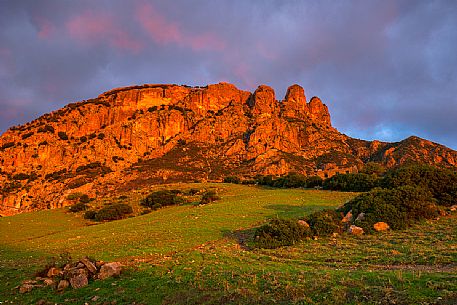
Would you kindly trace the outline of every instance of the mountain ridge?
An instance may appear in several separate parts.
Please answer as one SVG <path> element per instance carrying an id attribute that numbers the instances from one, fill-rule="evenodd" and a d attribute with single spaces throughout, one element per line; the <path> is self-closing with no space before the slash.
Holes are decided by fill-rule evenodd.
<path id="1" fill-rule="evenodd" d="M 101 94 L 96 98 L 70 104 L 23 125 L 10 128 L 0 138 L 0 182 L 1 188 L 0 215 L 9 215 L 24 211 L 65 206 L 67 195 L 73 192 L 91 193 L 91 197 L 103 196 L 120 188 L 133 188 L 149 183 L 163 183 L 185 181 L 220 181 L 224 176 L 235 175 L 247 178 L 260 174 L 280 175 L 291 172 L 328 177 L 337 173 L 356 172 L 367 162 L 378 162 L 389 168 L 409 162 L 419 162 L 448 167 L 457 166 L 457 152 L 439 144 L 413 136 L 398 142 L 367 141 L 353 138 L 339 132 L 332 126 L 328 108 L 317 96 L 307 100 L 304 89 L 296 84 L 289 87 L 283 100 L 277 100 L 274 89 L 262 84 L 253 93 L 239 89 L 226 82 L 199 87 L 169 84 L 152 84 L 115 88 Z"/>

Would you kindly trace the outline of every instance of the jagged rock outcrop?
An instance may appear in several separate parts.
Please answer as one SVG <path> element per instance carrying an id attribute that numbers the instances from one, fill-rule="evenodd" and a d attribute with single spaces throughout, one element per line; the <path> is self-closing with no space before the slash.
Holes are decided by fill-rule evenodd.
<path id="1" fill-rule="evenodd" d="M 241 90 L 228 82 L 201 87 L 192 87 L 167 84 L 153 84 L 113 89 L 93 99 L 68 105 L 24 125 L 10 128 L 0 138 L 0 215 L 7 215 L 30 210 L 60 207 L 67 204 L 66 195 L 75 192 L 91 193 L 91 197 L 100 196 L 117 190 L 137 188 L 143 184 L 188 181 L 220 180 L 227 175 L 250 177 L 260 174 L 281 175 L 292 171 L 310 175 L 330 176 L 336 173 L 355 172 L 367 161 L 377 161 L 389 167 L 411 161 L 418 161 L 456 167 L 457 153 L 443 146 L 415 137 L 397 143 L 371 142 L 350 138 L 332 127 L 327 106 L 316 96 L 307 102 L 304 89 L 298 85 L 289 86 L 284 100 L 278 101 L 272 88 L 261 84 L 253 93 Z"/>

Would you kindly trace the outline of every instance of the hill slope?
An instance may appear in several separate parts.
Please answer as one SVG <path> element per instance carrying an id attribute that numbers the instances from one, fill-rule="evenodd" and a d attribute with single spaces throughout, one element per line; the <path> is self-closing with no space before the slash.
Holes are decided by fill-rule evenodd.
<path id="1" fill-rule="evenodd" d="M 332 126 L 327 106 L 316 96 L 307 101 L 303 88 L 297 85 L 290 86 L 283 101 L 278 101 L 272 88 L 262 85 L 252 94 L 225 83 L 201 87 L 170 85 L 146 85 L 113 89 L 94 99 L 72 104 L 19 127 L 12 127 L 0 137 L 0 175 L 1 195 L 0 214 L 8 215 L 31 210 L 60 207 L 69 193 L 81 191 L 96 196 L 119 189 L 137 188 L 141 184 L 187 181 L 219 180 L 228 175 L 251 177 L 257 174 L 280 175 L 292 171 L 310 175 L 330 176 L 338 172 L 356 172 L 366 161 L 378 161 L 389 167 L 411 161 L 417 161 L 445 166 L 456 166 L 457 152 L 440 145 L 415 137 L 396 143 L 372 142 L 355 139 L 340 133 Z"/>

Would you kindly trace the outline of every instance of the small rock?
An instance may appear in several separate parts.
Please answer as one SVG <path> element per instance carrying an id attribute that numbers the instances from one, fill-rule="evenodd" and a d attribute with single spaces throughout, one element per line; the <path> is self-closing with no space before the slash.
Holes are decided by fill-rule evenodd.
<path id="1" fill-rule="evenodd" d="M 29 284 L 24 284 L 20 286 L 19 291 L 22 294 L 32 291 L 32 290 L 34 287 L 33 285 Z"/>
<path id="2" fill-rule="evenodd" d="M 393 255 L 397 255 L 401 254 L 399 251 L 395 250 L 391 250 L 391 254 Z"/>
<path id="3" fill-rule="evenodd" d="M 298 225 L 308 228 L 309 228 L 309 225 L 306 221 L 302 220 L 298 220 Z"/>
<path id="4" fill-rule="evenodd" d="M 91 298 L 91 301 L 95 302 L 101 297 L 97 296 L 93 296 L 95 297 Z"/>
<path id="5" fill-rule="evenodd" d="M 86 266 L 82 263 L 80 262 L 75 266 L 78 268 L 83 268 Z"/>
<path id="6" fill-rule="evenodd" d="M 97 272 L 97 268 L 96 267 L 89 259 L 85 258 L 81 260 L 81 264 L 82 262 L 91 273 L 95 273 Z"/>
<path id="7" fill-rule="evenodd" d="M 353 225 L 352 224 L 349 228 L 348 233 L 355 235 L 362 235 L 364 232 L 363 228 Z"/>
<path id="8" fill-rule="evenodd" d="M 36 302 L 36 305 L 45 305 L 47 303 L 46 300 L 42 299 L 40 299 L 40 300 Z"/>
<path id="9" fill-rule="evenodd" d="M 352 210 L 350 211 L 346 214 L 342 220 L 343 223 L 352 222 L 353 219 Z"/>
<path id="10" fill-rule="evenodd" d="M 373 227 L 374 229 L 379 232 L 380 231 L 385 231 L 389 229 L 390 227 L 387 223 L 383 222 L 378 222 L 373 225 Z"/>
<path id="11" fill-rule="evenodd" d="M 102 266 L 100 270 L 100 272 L 98 278 L 102 280 L 107 278 L 109 277 L 116 276 L 120 275 L 120 273 L 122 269 L 122 265 L 118 262 L 110 262 L 112 263 L 107 263 Z"/>
<path id="12" fill-rule="evenodd" d="M 457 205 L 453 205 L 450 207 L 450 211 L 455 212 L 453 211 L 457 211 Z"/>
<path id="13" fill-rule="evenodd" d="M 66 280 L 62 280 L 60 281 L 59 282 L 57 288 L 58 291 L 62 291 L 64 290 L 70 285 L 68 281 Z"/>
<path id="14" fill-rule="evenodd" d="M 97 261 L 95 264 L 96 267 L 99 268 L 105 264 L 105 262 L 103 261 Z"/>
<path id="15" fill-rule="evenodd" d="M 55 284 L 54 280 L 53 280 L 50 278 L 46 278 L 44 279 L 43 280 L 44 284 L 47 286 L 53 286 Z"/>
<path id="16" fill-rule="evenodd" d="M 26 280 L 21 283 L 31 285 L 37 284 L 37 281 L 35 280 Z"/>
<path id="17" fill-rule="evenodd" d="M 356 221 L 361 221 L 365 219 L 365 213 L 361 212 L 363 213 L 361 213 L 357 216 Z"/>
<path id="18" fill-rule="evenodd" d="M 87 275 L 83 274 L 79 274 L 75 276 L 70 278 L 70 282 L 71 286 L 75 289 L 81 288 L 88 285 L 88 279 Z"/>
<path id="19" fill-rule="evenodd" d="M 51 267 L 48 271 L 47 273 L 47 277 L 49 278 L 60 275 L 61 274 L 61 270 L 60 269 L 55 267 Z"/>

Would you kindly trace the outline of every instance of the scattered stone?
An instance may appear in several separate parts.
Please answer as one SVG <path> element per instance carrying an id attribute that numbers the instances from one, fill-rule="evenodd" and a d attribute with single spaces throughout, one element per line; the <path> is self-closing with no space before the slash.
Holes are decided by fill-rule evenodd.
<path id="1" fill-rule="evenodd" d="M 55 285 L 55 283 L 53 279 L 49 278 L 45 278 L 44 277 L 43 282 L 46 286 L 51 286 Z"/>
<path id="2" fill-rule="evenodd" d="M 352 224 L 349 228 L 348 233 L 355 235 L 362 235 L 364 232 L 363 228 L 353 225 Z"/>
<path id="3" fill-rule="evenodd" d="M 95 265 L 97 268 L 101 268 L 101 266 L 102 266 L 106 263 L 103 261 L 97 261 L 95 264 Z"/>
<path id="4" fill-rule="evenodd" d="M 79 262 L 76 267 L 79 268 L 83 268 L 86 266 L 81 262 Z"/>
<path id="5" fill-rule="evenodd" d="M 92 273 L 95 274 L 97 271 L 97 267 L 87 258 L 85 258 L 81 260 L 81 264 L 82 262 L 88 270 Z"/>
<path id="6" fill-rule="evenodd" d="M 375 230 L 379 232 L 380 231 L 385 231 L 389 229 L 390 227 L 387 223 L 383 222 L 378 222 L 373 225 L 373 226 Z"/>
<path id="7" fill-rule="evenodd" d="M 401 254 L 399 251 L 395 250 L 391 250 L 391 254 L 393 255 L 397 255 Z"/>
<path id="8" fill-rule="evenodd" d="M 122 271 L 122 266 L 120 263 L 116 262 L 110 262 L 112 263 L 107 263 L 103 265 L 100 269 L 100 272 L 98 276 L 99 279 L 103 280 L 109 277 L 116 276 L 120 275 L 121 269 Z"/>
<path id="9" fill-rule="evenodd" d="M 353 219 L 352 210 L 350 211 L 346 214 L 342 220 L 343 223 L 347 223 L 350 222 L 348 223 L 352 222 Z"/>
<path id="10" fill-rule="evenodd" d="M 308 223 L 306 221 L 302 220 L 298 220 L 298 225 L 308 228 L 310 227 Z"/>
<path id="11" fill-rule="evenodd" d="M 356 221 L 361 221 L 365 219 L 365 213 L 361 212 L 363 213 L 361 213 L 357 216 Z"/>
<path id="12" fill-rule="evenodd" d="M 66 280 L 63 280 L 59 281 L 57 288 L 58 291 L 62 291 L 66 289 L 68 286 L 69 288 L 70 283 Z"/>
<path id="13" fill-rule="evenodd" d="M 50 278 L 55 277 L 53 276 L 57 276 L 61 274 L 61 270 L 60 269 L 55 267 L 51 267 L 48 271 L 47 273 L 47 277 Z"/>
<path id="14" fill-rule="evenodd" d="M 453 212 L 457 211 L 457 205 L 453 205 L 450 207 L 450 211 Z"/>
<path id="15" fill-rule="evenodd" d="M 70 279 L 70 283 L 73 288 L 76 289 L 84 287 L 88 285 L 88 279 L 87 275 L 83 274 L 77 274 L 77 275 L 71 278 Z"/>
<path id="16" fill-rule="evenodd" d="M 98 300 L 99 300 L 100 297 L 98 296 L 93 296 L 95 297 L 91 298 L 91 301 L 96 302 Z"/>
<path id="17" fill-rule="evenodd" d="M 32 291 L 32 289 L 35 287 L 31 284 L 24 284 L 20 286 L 19 291 L 22 294 Z"/>

